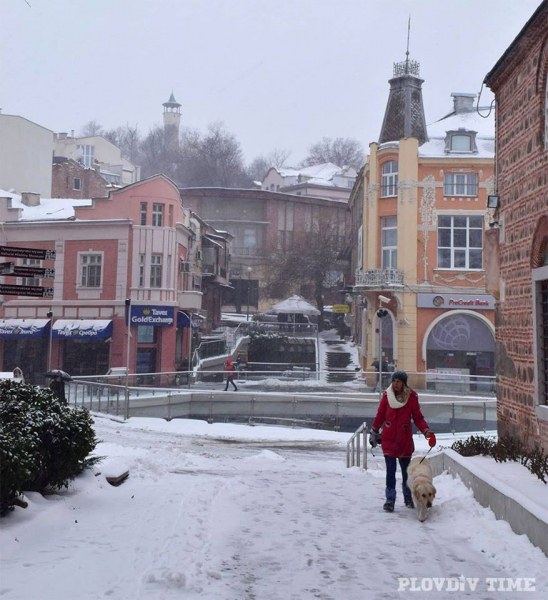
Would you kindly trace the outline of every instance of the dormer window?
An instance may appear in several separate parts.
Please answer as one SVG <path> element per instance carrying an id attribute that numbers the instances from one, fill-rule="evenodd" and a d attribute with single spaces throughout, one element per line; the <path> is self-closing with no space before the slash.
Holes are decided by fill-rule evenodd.
<path id="1" fill-rule="evenodd" d="M 448 131 L 445 142 L 445 151 L 448 153 L 470 153 L 477 152 L 476 139 L 476 132 L 460 129 L 456 131 Z"/>

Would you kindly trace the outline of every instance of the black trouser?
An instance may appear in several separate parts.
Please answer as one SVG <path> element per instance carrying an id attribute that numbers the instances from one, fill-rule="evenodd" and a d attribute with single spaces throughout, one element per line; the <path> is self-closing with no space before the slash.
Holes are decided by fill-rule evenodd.
<path id="1" fill-rule="evenodd" d="M 230 373 L 232 374 L 227 375 L 225 390 L 226 392 L 228 389 L 229 384 L 232 384 L 233 387 L 236 392 L 237 388 L 237 387 L 234 382 L 234 374 Z"/>
<path id="2" fill-rule="evenodd" d="M 386 495 L 386 501 L 395 502 L 396 496 L 396 470 L 397 462 L 399 462 L 402 475 L 402 490 L 405 502 L 411 500 L 411 492 L 407 485 L 407 480 L 408 476 L 407 469 L 410 463 L 411 457 L 398 458 L 385 456 L 386 468 L 386 487 L 385 491 Z"/>

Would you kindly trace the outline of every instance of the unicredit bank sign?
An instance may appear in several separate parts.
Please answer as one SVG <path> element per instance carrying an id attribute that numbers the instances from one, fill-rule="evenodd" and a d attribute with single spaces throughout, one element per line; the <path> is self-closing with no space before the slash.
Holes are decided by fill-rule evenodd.
<path id="1" fill-rule="evenodd" d="M 470 294 L 447 294 L 419 293 L 417 296 L 417 308 L 424 308 L 455 309 L 482 310 L 487 310 L 494 309 L 495 301 L 493 296 L 486 294 L 480 294 L 476 295 Z"/>
<path id="2" fill-rule="evenodd" d="M 131 309 L 130 322 L 132 326 L 173 326 L 174 322 L 174 308 L 172 307 L 148 305 L 131 305 Z"/>

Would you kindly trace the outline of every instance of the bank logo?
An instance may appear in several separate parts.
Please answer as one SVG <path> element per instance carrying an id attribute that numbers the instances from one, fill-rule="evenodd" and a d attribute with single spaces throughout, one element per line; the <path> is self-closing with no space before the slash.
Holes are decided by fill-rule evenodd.
<path id="1" fill-rule="evenodd" d="M 442 296 L 438 295 L 433 298 L 432 302 L 435 307 L 439 307 L 443 305 L 444 303 L 444 299 Z"/>

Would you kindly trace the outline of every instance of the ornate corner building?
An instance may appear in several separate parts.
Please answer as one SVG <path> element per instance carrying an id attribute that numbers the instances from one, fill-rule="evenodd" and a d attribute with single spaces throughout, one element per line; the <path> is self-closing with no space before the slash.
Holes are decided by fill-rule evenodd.
<path id="1" fill-rule="evenodd" d="M 477 108 L 475 94 L 453 93 L 453 110 L 427 128 L 423 105 L 419 63 L 408 60 L 395 64 L 386 111 L 378 141 L 370 145 L 369 156 L 353 188 L 350 200 L 353 229 L 353 335 L 359 346 L 362 368 L 371 370 L 371 364 L 382 356 L 387 364 L 408 371 L 413 385 L 423 388 L 438 375 L 462 377 L 461 392 L 492 391 L 495 365 L 494 297 L 486 291 L 485 232 L 489 227 L 486 203 L 494 188 L 494 115 L 486 108 Z"/>

